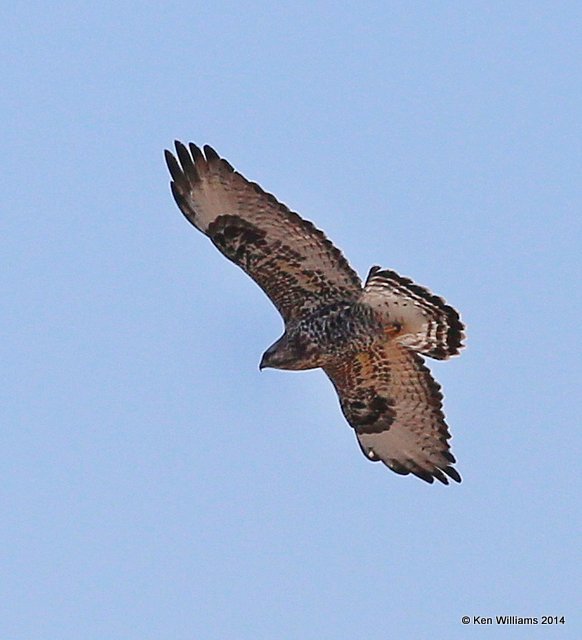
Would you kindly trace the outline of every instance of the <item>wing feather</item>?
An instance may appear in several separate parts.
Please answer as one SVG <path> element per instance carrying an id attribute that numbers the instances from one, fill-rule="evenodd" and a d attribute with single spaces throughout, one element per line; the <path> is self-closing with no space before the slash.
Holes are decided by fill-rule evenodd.
<path id="1" fill-rule="evenodd" d="M 178 207 L 191 223 L 210 238 L 217 248 L 228 258 L 243 269 L 266 293 L 287 322 L 319 308 L 340 300 L 355 301 L 361 292 L 361 281 L 342 254 L 327 238 L 324 233 L 279 202 L 270 194 L 263 191 L 260 186 L 247 180 L 207 145 L 202 151 L 192 143 L 188 147 L 177 141 L 175 145 L 177 158 L 169 151 L 164 152 L 172 179 L 171 190 Z"/>
<path id="2" fill-rule="evenodd" d="M 363 453 L 371 461 L 381 461 L 397 473 L 405 475 L 411 473 L 431 484 L 435 478 L 448 485 L 447 476 L 457 482 L 461 482 L 461 477 L 451 465 L 455 460 L 448 443 L 450 435 L 443 413 L 440 386 L 433 378 L 419 355 L 394 341 L 388 341 L 383 344 L 324 368 L 336 388 L 343 413 L 354 430 Z"/>

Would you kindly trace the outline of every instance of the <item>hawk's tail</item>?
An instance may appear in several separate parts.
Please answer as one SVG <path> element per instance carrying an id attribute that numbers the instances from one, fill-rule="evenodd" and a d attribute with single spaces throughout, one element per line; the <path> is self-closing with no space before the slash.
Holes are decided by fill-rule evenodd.
<path id="1" fill-rule="evenodd" d="M 458 354 L 463 345 L 464 333 L 464 326 L 457 311 L 427 289 L 416 284 L 411 280 L 392 271 L 375 266 L 370 269 L 360 301 L 371 306 L 386 319 L 391 335 L 401 344 L 426 356 L 442 360 Z"/>

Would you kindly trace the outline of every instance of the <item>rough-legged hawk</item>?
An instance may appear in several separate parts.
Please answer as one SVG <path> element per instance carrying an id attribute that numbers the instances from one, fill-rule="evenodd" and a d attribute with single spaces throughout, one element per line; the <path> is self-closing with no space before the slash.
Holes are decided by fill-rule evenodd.
<path id="1" fill-rule="evenodd" d="M 284 319 L 285 333 L 263 355 L 259 368 L 301 370 L 321 367 L 331 380 L 339 396 L 342 411 L 355 432 L 362 451 L 369 460 L 382 462 L 398 474 L 413 474 L 432 484 L 435 478 L 448 485 L 448 477 L 460 483 L 448 442 L 450 435 L 443 415 L 441 390 L 425 366 L 422 355 L 441 360 L 460 353 L 464 327 L 456 310 L 422 287 L 390 270 L 371 267 L 364 286 L 341 252 L 318 229 L 237 172 L 209 146 L 202 148 L 175 142 L 177 158 L 167 150 L 166 159 L 172 179 L 171 190 L 180 210 L 194 226 L 207 235 L 220 251 L 252 277 L 274 303 Z"/>

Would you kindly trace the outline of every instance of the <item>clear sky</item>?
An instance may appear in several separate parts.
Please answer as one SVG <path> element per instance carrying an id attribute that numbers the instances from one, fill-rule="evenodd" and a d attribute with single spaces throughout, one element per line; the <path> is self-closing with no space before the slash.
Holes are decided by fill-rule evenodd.
<path id="1" fill-rule="evenodd" d="M 582 638 L 580 559 L 580 215 L 582 200 L 582 5 L 578 2 L 197 2 L 133 3 L 10 2 L 0 11 L 2 83 L 0 95 L 2 342 L 0 586 L 1 640 L 384 639 L 388 638 Z M 211 144 L 239 170 L 326 231 L 362 276 L 373 263 L 395 270 L 442 295 L 461 312 L 468 327 L 468 349 L 453 362 L 429 363 L 443 388 L 462 485 L 429 485 L 365 461 L 323 372 L 257 371 L 262 352 L 282 333 L 279 315 L 259 288 L 184 220 L 171 198 L 162 152 L 176 138 Z M 463 615 L 566 616 L 566 625 L 478 629 L 460 623 Z"/>

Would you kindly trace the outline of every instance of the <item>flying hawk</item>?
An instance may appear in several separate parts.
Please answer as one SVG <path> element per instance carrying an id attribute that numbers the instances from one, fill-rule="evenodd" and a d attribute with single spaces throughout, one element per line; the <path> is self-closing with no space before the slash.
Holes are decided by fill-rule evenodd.
<path id="1" fill-rule="evenodd" d="M 461 477 L 451 465 L 455 462 L 448 443 L 450 435 L 443 413 L 440 386 L 432 377 L 421 356 L 443 360 L 460 353 L 464 327 L 457 311 L 429 291 L 392 271 L 372 266 L 364 285 L 343 255 L 320 230 L 241 175 L 209 146 L 184 145 L 176 140 L 176 157 L 166 149 L 165 156 L 172 179 L 170 187 L 177 205 L 190 223 L 206 235 L 227 258 L 239 266 L 260 286 L 281 313 L 285 326 L 284 334 L 264 354 L 259 367 L 292 370 L 323 368 L 336 390 L 344 416 L 354 430 L 362 452 L 370 461 L 381 461 L 397 474 L 413 474 L 430 484 L 437 479 L 447 485 L 449 478 L 460 483 Z"/>

